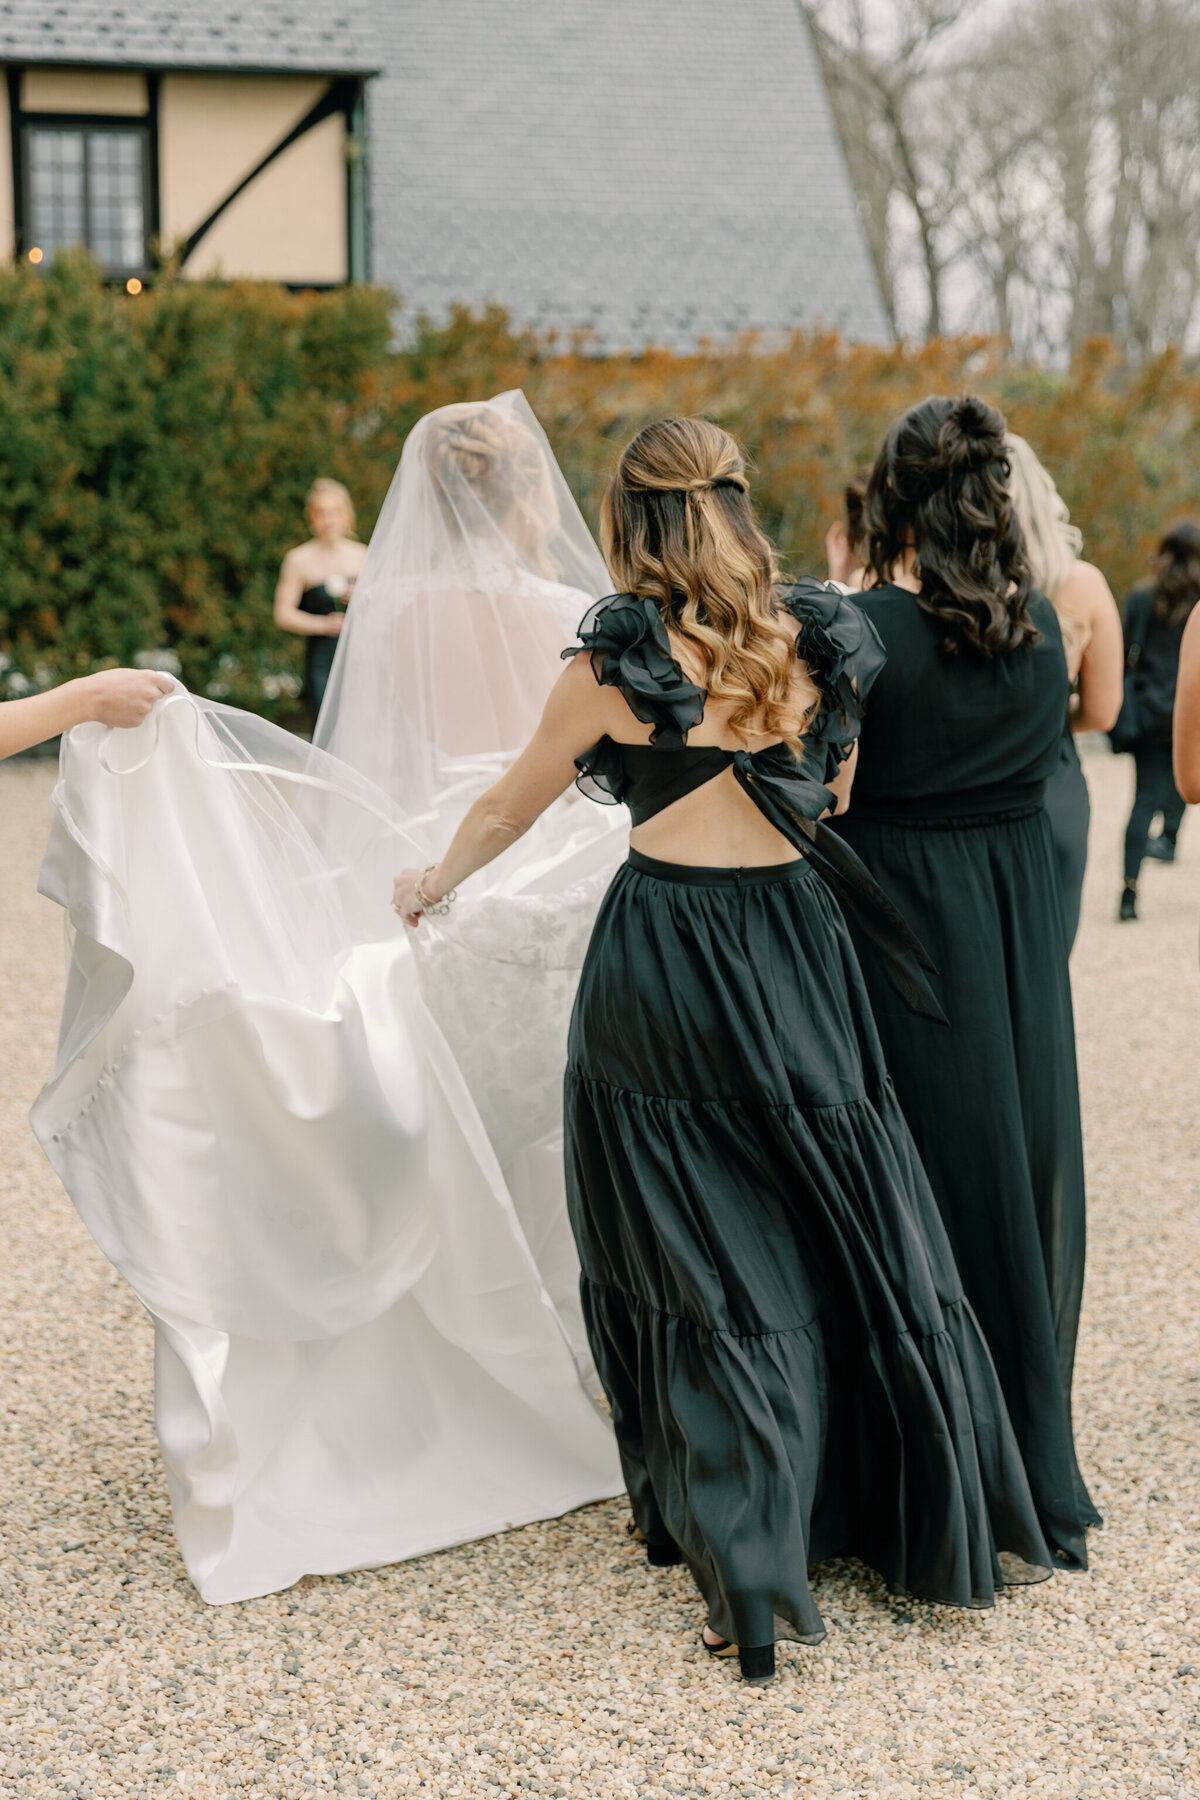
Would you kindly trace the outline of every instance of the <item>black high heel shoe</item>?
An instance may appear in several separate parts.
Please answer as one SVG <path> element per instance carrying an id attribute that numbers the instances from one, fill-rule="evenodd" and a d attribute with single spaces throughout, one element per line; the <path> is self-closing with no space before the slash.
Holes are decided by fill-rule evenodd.
<path id="1" fill-rule="evenodd" d="M 648 1540 L 637 1525 L 635 1520 L 631 1518 L 626 1523 L 626 1533 L 635 1542 L 644 1546 L 648 1563 L 654 1567 L 671 1567 L 679 1565 L 683 1560 L 681 1552 L 673 1540 L 668 1539 L 656 1541 Z"/>
<path id="2" fill-rule="evenodd" d="M 734 1643 L 723 1640 L 711 1645 L 702 1633 L 701 1642 L 708 1655 L 721 1661 L 737 1655 L 742 1679 L 756 1685 L 765 1685 L 775 1678 L 775 1643 L 765 1646 L 743 1648 Z"/>

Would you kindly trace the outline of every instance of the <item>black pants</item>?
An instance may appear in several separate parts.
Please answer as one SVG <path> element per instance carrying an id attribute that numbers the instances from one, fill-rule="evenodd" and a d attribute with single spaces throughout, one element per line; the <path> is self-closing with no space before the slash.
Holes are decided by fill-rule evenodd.
<path id="1" fill-rule="evenodd" d="M 1135 797 L 1125 836 L 1124 871 L 1126 880 L 1136 881 L 1146 851 L 1151 823 L 1158 813 L 1163 817 L 1163 836 L 1174 843 L 1186 805 L 1174 785 L 1171 743 L 1150 742 L 1141 745 L 1134 750 L 1136 773 Z"/>

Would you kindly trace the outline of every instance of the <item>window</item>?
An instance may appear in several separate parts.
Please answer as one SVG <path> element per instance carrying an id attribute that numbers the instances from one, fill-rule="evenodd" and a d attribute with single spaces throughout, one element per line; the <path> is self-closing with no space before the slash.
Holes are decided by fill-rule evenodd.
<path id="1" fill-rule="evenodd" d="M 144 127 L 101 123 L 27 124 L 23 130 L 27 181 L 25 241 L 48 257 L 61 248 L 82 244 L 90 249 L 110 275 L 147 271 L 148 138 Z"/>

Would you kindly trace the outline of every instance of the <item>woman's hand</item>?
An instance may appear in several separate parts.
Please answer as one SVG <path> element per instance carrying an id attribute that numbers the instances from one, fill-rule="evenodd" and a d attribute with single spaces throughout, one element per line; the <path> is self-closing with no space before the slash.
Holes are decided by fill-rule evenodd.
<path id="1" fill-rule="evenodd" d="M 132 729 L 144 721 L 158 700 L 173 691 L 175 684 L 171 677 L 160 672 L 126 669 L 111 669 L 80 679 L 80 696 L 83 707 L 82 718 L 110 727 Z"/>
<path id="2" fill-rule="evenodd" d="M 322 634 L 335 637 L 341 634 L 345 621 L 345 614 L 341 612 L 334 612 L 322 617 Z"/>
<path id="3" fill-rule="evenodd" d="M 624 702 L 596 680 L 588 656 L 574 657 L 554 685 L 535 735 L 510 769 L 488 791 L 473 802 L 440 861 L 426 872 L 405 869 L 394 880 L 393 906 L 398 916 L 411 928 L 417 927 L 422 913 L 416 890 L 418 879 L 427 900 L 436 904 L 514 843 L 573 782 L 577 771 L 576 759 L 608 730 L 611 706 L 624 710 Z"/>
<path id="4" fill-rule="evenodd" d="M 95 722 L 112 727 L 135 728 L 146 719 L 156 702 L 176 688 L 172 677 L 161 673 L 134 669 L 115 669 L 76 679 L 42 693 L 0 703 L 0 759 L 62 734 L 83 722 Z"/>
<path id="5" fill-rule="evenodd" d="M 420 881 L 427 901 L 436 902 L 442 899 L 448 888 L 438 880 L 439 869 L 433 868 L 422 879 L 423 871 L 414 869 L 402 871 L 394 880 L 393 908 L 406 926 L 413 929 L 418 927 L 424 911 L 417 894 L 417 886 Z"/>

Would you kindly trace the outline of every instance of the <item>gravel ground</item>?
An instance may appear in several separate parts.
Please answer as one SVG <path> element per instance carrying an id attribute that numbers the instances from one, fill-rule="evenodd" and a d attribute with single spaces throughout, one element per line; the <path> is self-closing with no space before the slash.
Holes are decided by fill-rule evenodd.
<path id="1" fill-rule="evenodd" d="M 152 1332 L 133 1297 L 88 1239 L 28 1131 L 25 1112 L 50 1064 L 62 969 L 60 915 L 33 893 L 52 777 L 46 766 L 0 768 L 4 844 L 0 1005 L 0 1197 L 5 1238 L 0 1299 L 5 1368 L 0 1581 L 0 1789 L 16 1796 L 300 1796 L 499 1795 L 915 1795 L 1200 1796 L 1200 1242 L 1197 1232 L 1200 825 L 1190 822 L 1179 867 L 1147 867 L 1141 924 L 1116 925 L 1117 842 L 1131 785 L 1127 760 L 1088 757 L 1096 813 L 1091 878 L 1075 965 L 1093 1231 L 1077 1390 L 1081 1461 L 1108 1523 L 1093 1539 L 1093 1571 L 1014 1592 L 989 1613 L 960 1614 L 893 1599 L 857 1564 L 828 1564 L 816 1588 L 831 1634 L 818 1651 L 781 1646 L 781 1679 L 756 1691 L 698 1652 L 699 1604 L 680 1570 L 650 1571 L 623 1540 L 619 1502 L 379 1572 L 305 1581 L 286 1594 L 221 1609 L 204 1607 L 186 1579 L 173 1540 L 151 1416 Z"/>

